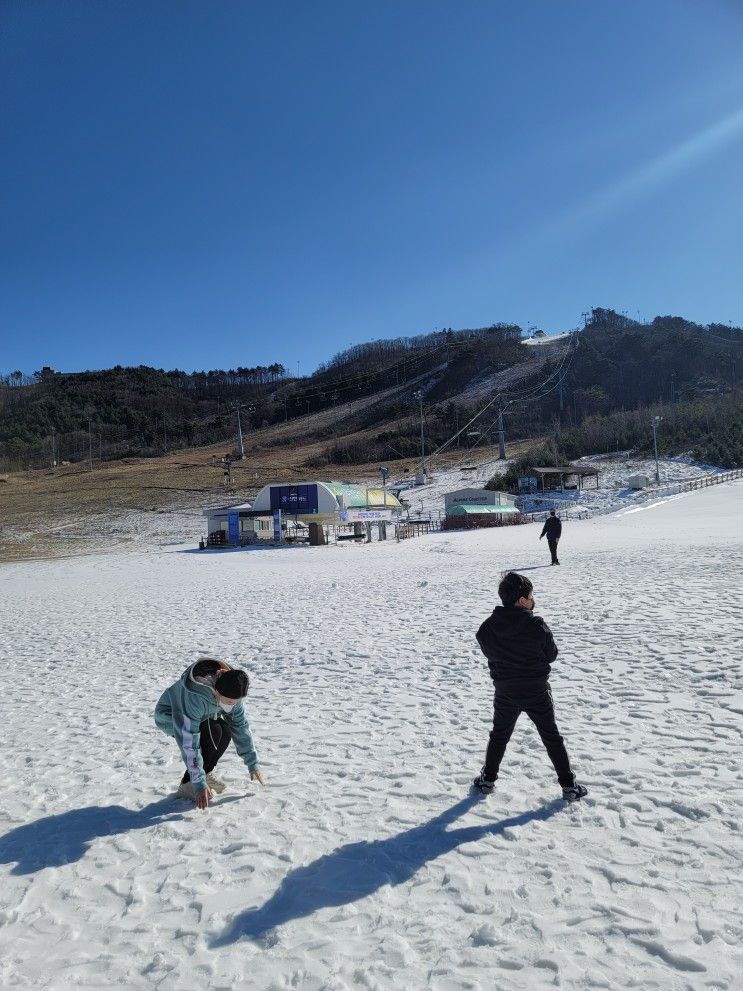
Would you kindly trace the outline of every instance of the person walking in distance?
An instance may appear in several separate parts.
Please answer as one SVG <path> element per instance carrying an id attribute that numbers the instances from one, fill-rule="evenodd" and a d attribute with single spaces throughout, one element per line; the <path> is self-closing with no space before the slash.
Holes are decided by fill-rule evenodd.
<path id="1" fill-rule="evenodd" d="M 560 563 L 557 557 L 557 548 L 558 542 L 561 536 L 562 528 L 561 520 L 556 516 L 556 511 L 552 509 L 549 516 L 546 520 L 541 534 L 540 535 L 540 541 L 546 534 L 550 552 L 552 565 L 559 565 Z"/>
<path id="2" fill-rule="evenodd" d="M 510 571 L 501 580 L 498 591 L 502 605 L 495 608 L 491 616 L 483 622 L 477 633 L 477 640 L 488 661 L 489 669 L 495 688 L 493 725 L 490 734 L 484 766 L 472 784 L 484 795 L 492 792 L 508 742 L 520 714 L 524 711 L 535 725 L 555 769 L 564 799 L 570 802 L 578 800 L 587 794 L 587 789 L 576 781 L 563 740 L 556 725 L 549 677 L 551 666 L 558 654 L 552 634 L 544 620 L 534 614 L 535 603 L 532 583 L 527 577 Z"/>

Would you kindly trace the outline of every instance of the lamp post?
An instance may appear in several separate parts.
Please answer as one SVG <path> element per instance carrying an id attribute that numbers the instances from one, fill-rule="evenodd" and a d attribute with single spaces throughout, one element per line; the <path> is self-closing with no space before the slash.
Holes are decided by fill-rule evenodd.
<path id="1" fill-rule="evenodd" d="M 656 468 L 656 484 L 660 484 L 659 469 L 657 442 L 657 427 L 659 423 L 664 417 L 657 415 L 652 418 L 651 424 L 653 432 L 654 449 Z"/>
<path id="2" fill-rule="evenodd" d="M 420 412 L 420 429 L 421 451 L 421 459 L 420 484 L 423 484 L 425 480 L 425 453 L 424 432 L 423 409 L 423 394 L 421 390 L 419 390 L 413 393 L 413 398 L 419 400 Z"/>

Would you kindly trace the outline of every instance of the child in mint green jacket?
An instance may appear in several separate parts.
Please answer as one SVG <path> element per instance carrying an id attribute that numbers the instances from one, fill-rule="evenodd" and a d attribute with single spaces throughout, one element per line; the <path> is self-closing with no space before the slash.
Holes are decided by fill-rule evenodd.
<path id="1" fill-rule="evenodd" d="M 212 657 L 201 657 L 182 674 L 181 678 L 167 689 L 158 701 L 155 711 L 155 722 L 159 729 L 176 739 L 186 764 L 186 772 L 178 790 L 180 796 L 192 799 L 200 809 L 205 809 L 214 793 L 223 791 L 226 785 L 211 773 L 232 739 L 252 778 L 264 786 L 265 780 L 260 770 L 249 724 L 245 716 L 243 704 L 249 685 L 248 674 Z"/>

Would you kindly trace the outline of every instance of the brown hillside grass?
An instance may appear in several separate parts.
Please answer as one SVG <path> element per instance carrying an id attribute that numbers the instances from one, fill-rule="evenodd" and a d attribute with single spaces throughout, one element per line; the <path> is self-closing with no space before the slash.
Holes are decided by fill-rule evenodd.
<path id="1" fill-rule="evenodd" d="M 245 439 L 245 461 L 235 460 L 232 466 L 232 486 L 226 487 L 221 459 L 227 452 L 223 444 L 174 452 L 159 458 L 94 463 L 92 472 L 86 462 L 52 469 L 13 473 L 0 476 L 0 562 L 61 556 L 98 551 L 133 538 L 111 524 L 118 516 L 136 520 L 137 514 L 197 512 L 211 506 L 249 501 L 264 484 L 315 479 L 361 481 L 378 479 L 378 464 L 348 466 L 329 464 L 321 468 L 306 468 L 306 462 L 323 455 L 329 441 L 303 441 L 295 435 L 300 429 L 315 431 L 332 413 L 323 412 L 310 417 L 299 426 L 296 421 L 255 432 Z M 468 452 L 454 449 L 435 461 L 434 470 L 463 462 L 484 463 L 497 457 L 497 449 L 482 447 Z M 417 471 L 417 459 L 385 460 L 392 480 Z M 509 446 L 508 455 L 514 456 L 535 441 Z M 375 434 L 372 430 L 342 437 L 346 440 Z"/>

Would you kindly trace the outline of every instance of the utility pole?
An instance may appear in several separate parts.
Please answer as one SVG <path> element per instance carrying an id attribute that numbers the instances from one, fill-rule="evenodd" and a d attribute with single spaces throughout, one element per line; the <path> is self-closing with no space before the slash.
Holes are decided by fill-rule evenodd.
<path id="1" fill-rule="evenodd" d="M 245 459 L 243 441 L 241 426 L 240 412 L 240 408 L 239 404 L 236 408 L 237 413 L 238 429 L 239 446 L 240 450 L 240 455 L 241 461 Z"/>
<path id="2" fill-rule="evenodd" d="M 424 431 L 423 408 L 423 394 L 421 390 L 419 390 L 413 393 L 413 398 L 418 399 L 420 407 L 420 428 L 421 450 L 421 459 L 420 484 L 423 484 L 425 480 L 425 452 Z"/>
<path id="3" fill-rule="evenodd" d="M 657 444 L 657 432 L 656 434 L 658 423 L 664 418 L 657 415 L 652 418 L 651 424 L 653 432 L 654 448 L 656 467 L 656 484 L 660 484 L 659 468 Z"/>
<path id="4" fill-rule="evenodd" d="M 57 463 L 56 452 L 55 437 L 55 433 L 52 429 L 51 438 L 51 468 L 54 469 Z"/>
<path id="5" fill-rule="evenodd" d="M 504 434 L 503 414 L 503 410 L 499 408 L 498 417 L 498 426 L 499 448 L 499 459 L 504 460 L 506 459 L 506 454 Z"/>
<path id="6" fill-rule="evenodd" d="M 245 408 L 248 413 L 252 413 L 256 407 L 252 406 L 242 407 L 238 401 L 235 405 L 235 409 L 237 414 L 239 447 L 240 451 L 240 459 L 244 461 L 245 457 L 240 412 L 241 408 Z"/>
<path id="7" fill-rule="evenodd" d="M 93 469 L 92 446 L 91 420 L 89 417 L 88 422 L 89 446 L 89 470 L 92 471 Z"/>

